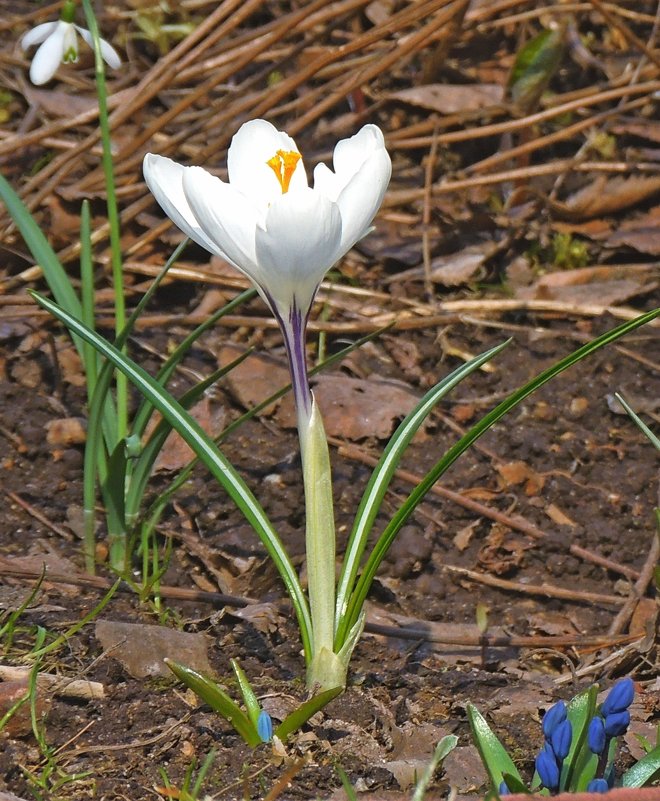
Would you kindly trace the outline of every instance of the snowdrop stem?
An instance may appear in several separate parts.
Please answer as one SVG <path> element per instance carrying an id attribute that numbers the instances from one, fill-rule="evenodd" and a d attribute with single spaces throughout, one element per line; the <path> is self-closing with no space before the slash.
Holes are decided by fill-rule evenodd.
<path id="1" fill-rule="evenodd" d="M 75 16 L 76 3 L 71 0 L 65 0 L 64 4 L 61 11 L 60 18 L 63 21 L 69 23 L 73 23 Z"/>
<path id="2" fill-rule="evenodd" d="M 123 331 L 126 321 L 119 215 L 116 196 L 112 148 L 104 64 L 98 27 L 90 0 L 81 0 L 89 29 L 92 38 L 95 61 L 95 73 L 99 111 L 99 121 L 102 145 L 102 161 L 106 187 L 108 220 L 110 233 L 111 257 L 115 314 L 115 331 L 118 336 Z M 120 439 L 126 436 L 128 428 L 128 387 L 127 378 L 120 372 L 116 374 L 118 435 Z"/>

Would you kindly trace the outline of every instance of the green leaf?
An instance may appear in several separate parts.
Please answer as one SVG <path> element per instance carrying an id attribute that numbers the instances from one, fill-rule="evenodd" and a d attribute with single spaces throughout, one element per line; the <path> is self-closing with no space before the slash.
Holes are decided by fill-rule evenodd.
<path id="1" fill-rule="evenodd" d="M 505 781 L 508 788 L 512 793 L 519 793 L 531 795 L 531 791 L 527 787 L 521 780 L 507 772 L 503 772 L 503 780 Z"/>
<path id="2" fill-rule="evenodd" d="M 311 637 L 312 627 L 307 602 L 296 572 L 280 539 L 263 509 L 235 469 L 191 415 L 144 370 L 96 333 L 87 328 L 77 319 L 48 299 L 33 292 L 35 299 L 83 340 L 88 341 L 110 362 L 123 372 L 144 396 L 169 422 L 196 454 L 227 492 L 261 540 L 277 568 L 294 605 L 307 662 L 311 657 Z"/>
<path id="3" fill-rule="evenodd" d="M 518 53 L 507 83 L 507 88 L 512 99 L 521 109 L 530 111 L 535 107 L 561 63 L 565 50 L 566 26 L 561 26 L 555 29 L 543 31 L 524 45 Z"/>
<path id="4" fill-rule="evenodd" d="M 374 521 L 403 454 L 416 432 L 438 402 L 450 392 L 455 386 L 508 345 L 507 341 L 487 351 L 463 365 L 438 382 L 421 400 L 399 425 L 389 441 L 372 473 L 359 505 L 346 549 L 337 589 L 336 612 L 337 635 L 334 648 L 342 647 L 350 627 L 344 619 L 349 600 Z"/>
<path id="5" fill-rule="evenodd" d="M 164 661 L 177 678 L 188 687 L 216 712 L 226 719 L 249 746 L 253 748 L 260 744 L 261 740 L 255 727 L 242 709 L 212 680 L 192 669 L 170 659 L 165 658 Z"/>
<path id="6" fill-rule="evenodd" d="M 563 764 L 560 780 L 560 789 L 570 791 L 577 791 L 578 785 L 584 785 L 583 790 L 594 776 L 598 761 L 594 754 L 587 747 L 587 736 L 589 724 L 595 713 L 599 685 L 592 684 L 588 690 L 577 695 L 569 703 L 567 709 L 567 717 L 572 727 L 572 738 L 570 750 Z"/>
<path id="7" fill-rule="evenodd" d="M 235 659 L 231 659 L 230 662 L 238 682 L 245 704 L 247 710 L 248 716 L 256 731 L 259 717 L 261 711 L 261 707 L 246 675 Z"/>
<path id="8" fill-rule="evenodd" d="M 298 730 L 306 721 L 342 692 L 343 687 L 337 687 L 321 692 L 302 704 L 282 721 L 274 731 L 274 735 L 278 737 L 282 741 L 286 740 L 291 733 Z"/>
<path id="9" fill-rule="evenodd" d="M 619 393 L 614 393 L 614 396 L 632 419 L 653 445 L 660 451 L 660 439 L 656 436 Z"/>
<path id="10" fill-rule="evenodd" d="M 16 224 L 35 261 L 41 268 L 48 285 L 59 305 L 71 314 L 77 317 L 82 317 L 82 307 L 79 299 L 68 276 L 48 241 L 27 208 L 5 178 L 0 174 L 0 198 L 5 204 L 10 215 Z M 84 353 L 82 341 L 76 338 L 74 342 L 84 362 Z"/>
<path id="11" fill-rule="evenodd" d="M 622 775 L 622 783 L 623 787 L 633 787 L 638 788 L 648 785 L 660 777 L 660 744 L 643 757 L 627 771 Z"/>
<path id="12" fill-rule="evenodd" d="M 417 783 L 412 797 L 411 801 L 423 801 L 425 793 L 435 774 L 438 768 L 450 752 L 455 749 L 458 743 L 458 737 L 454 735 L 447 735 L 440 740 L 434 749 L 434 753 L 422 776 Z"/>
<path id="13" fill-rule="evenodd" d="M 489 777 L 493 789 L 497 791 L 506 774 L 512 776 L 522 784 L 522 779 L 516 767 L 507 752 L 482 715 L 472 704 L 468 702 L 467 707 L 468 719 L 476 746 Z"/>

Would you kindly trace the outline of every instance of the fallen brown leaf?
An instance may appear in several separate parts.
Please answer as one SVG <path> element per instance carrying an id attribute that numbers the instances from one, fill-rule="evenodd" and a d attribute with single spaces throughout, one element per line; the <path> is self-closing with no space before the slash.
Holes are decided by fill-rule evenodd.
<path id="1" fill-rule="evenodd" d="M 565 202 L 549 201 L 551 207 L 554 212 L 572 220 L 587 219 L 613 213 L 631 207 L 652 196 L 660 191 L 660 176 L 640 177 L 640 176 L 608 178 L 602 175 L 595 178 L 592 182 L 573 194 Z"/>
<path id="2" fill-rule="evenodd" d="M 396 100 L 435 111 L 441 114 L 448 114 L 473 111 L 500 104 L 504 96 L 504 89 L 502 85 L 496 84 L 453 85 L 449 84 L 428 84 L 390 93 L 386 96 L 392 100 Z"/>
<path id="3" fill-rule="evenodd" d="M 129 674 L 135 678 L 157 677 L 156 676 L 171 678 L 172 674 L 163 660 L 169 658 L 208 675 L 212 675 L 213 671 L 208 660 L 206 637 L 202 634 L 183 632 L 162 626 L 128 623 L 99 619 L 96 623 L 95 634 L 106 653 L 121 663 Z"/>

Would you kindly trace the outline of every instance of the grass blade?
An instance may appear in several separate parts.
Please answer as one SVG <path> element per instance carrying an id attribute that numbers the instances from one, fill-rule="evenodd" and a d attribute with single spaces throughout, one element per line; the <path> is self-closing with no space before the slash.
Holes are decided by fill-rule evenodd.
<path id="1" fill-rule="evenodd" d="M 343 691 L 343 687 L 335 687 L 318 694 L 302 704 L 282 721 L 274 731 L 274 735 L 283 741 L 292 733 L 300 728 L 306 721 Z"/>
<path id="2" fill-rule="evenodd" d="M 507 752 L 482 715 L 472 704 L 468 702 L 467 709 L 467 714 L 474 741 L 490 780 L 492 788 L 497 791 L 506 774 L 510 775 L 522 783 L 522 779 L 515 765 Z"/>
<path id="3" fill-rule="evenodd" d="M 165 663 L 178 679 L 188 687 L 217 713 L 228 720 L 247 745 L 253 748 L 260 744 L 261 740 L 255 727 L 240 707 L 215 682 L 194 670 L 170 659 L 164 659 Z"/>

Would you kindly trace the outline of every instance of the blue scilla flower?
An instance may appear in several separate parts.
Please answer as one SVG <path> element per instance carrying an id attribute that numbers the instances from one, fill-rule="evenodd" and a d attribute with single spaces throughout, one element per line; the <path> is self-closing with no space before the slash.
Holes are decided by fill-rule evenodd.
<path id="1" fill-rule="evenodd" d="M 630 723 L 630 713 L 626 710 L 612 713 L 605 717 L 604 726 L 605 734 L 609 737 L 616 737 L 624 734 L 627 730 Z"/>
<path id="2" fill-rule="evenodd" d="M 628 709 L 634 698 L 634 684 L 631 678 L 627 677 L 616 682 L 608 694 L 600 710 L 603 717 L 607 718 L 610 714 L 622 712 Z"/>
<path id="3" fill-rule="evenodd" d="M 536 770 L 541 780 L 542 785 L 552 791 L 557 790 L 559 786 L 560 775 L 556 757 L 552 747 L 547 743 L 537 757 L 535 764 Z"/>
<path id="4" fill-rule="evenodd" d="M 271 717 L 265 710 L 261 710 L 257 723 L 257 732 L 262 742 L 270 742 L 273 735 L 273 729 Z"/>
<path id="5" fill-rule="evenodd" d="M 592 753 L 600 755 L 603 751 L 605 747 L 606 735 L 604 722 L 602 718 L 596 715 L 590 722 L 587 734 L 587 741 L 589 749 Z"/>
<path id="6" fill-rule="evenodd" d="M 508 787 L 508 786 L 505 781 L 502 781 L 499 786 L 498 789 L 498 795 L 501 796 L 506 796 L 511 794 L 511 792 Z"/>
<path id="7" fill-rule="evenodd" d="M 567 718 L 555 727 L 552 733 L 550 741 L 552 749 L 558 762 L 562 762 L 567 756 L 570 750 L 572 738 L 572 724 Z"/>
<path id="8" fill-rule="evenodd" d="M 591 780 L 588 784 L 586 788 L 587 792 L 598 793 L 605 793 L 609 791 L 609 786 L 606 780 L 601 778 L 596 778 Z"/>
<path id="9" fill-rule="evenodd" d="M 542 728 L 545 739 L 549 742 L 556 727 L 564 721 L 566 720 L 567 714 L 566 704 L 560 700 L 551 707 L 546 713 L 543 718 L 542 724 Z"/>

